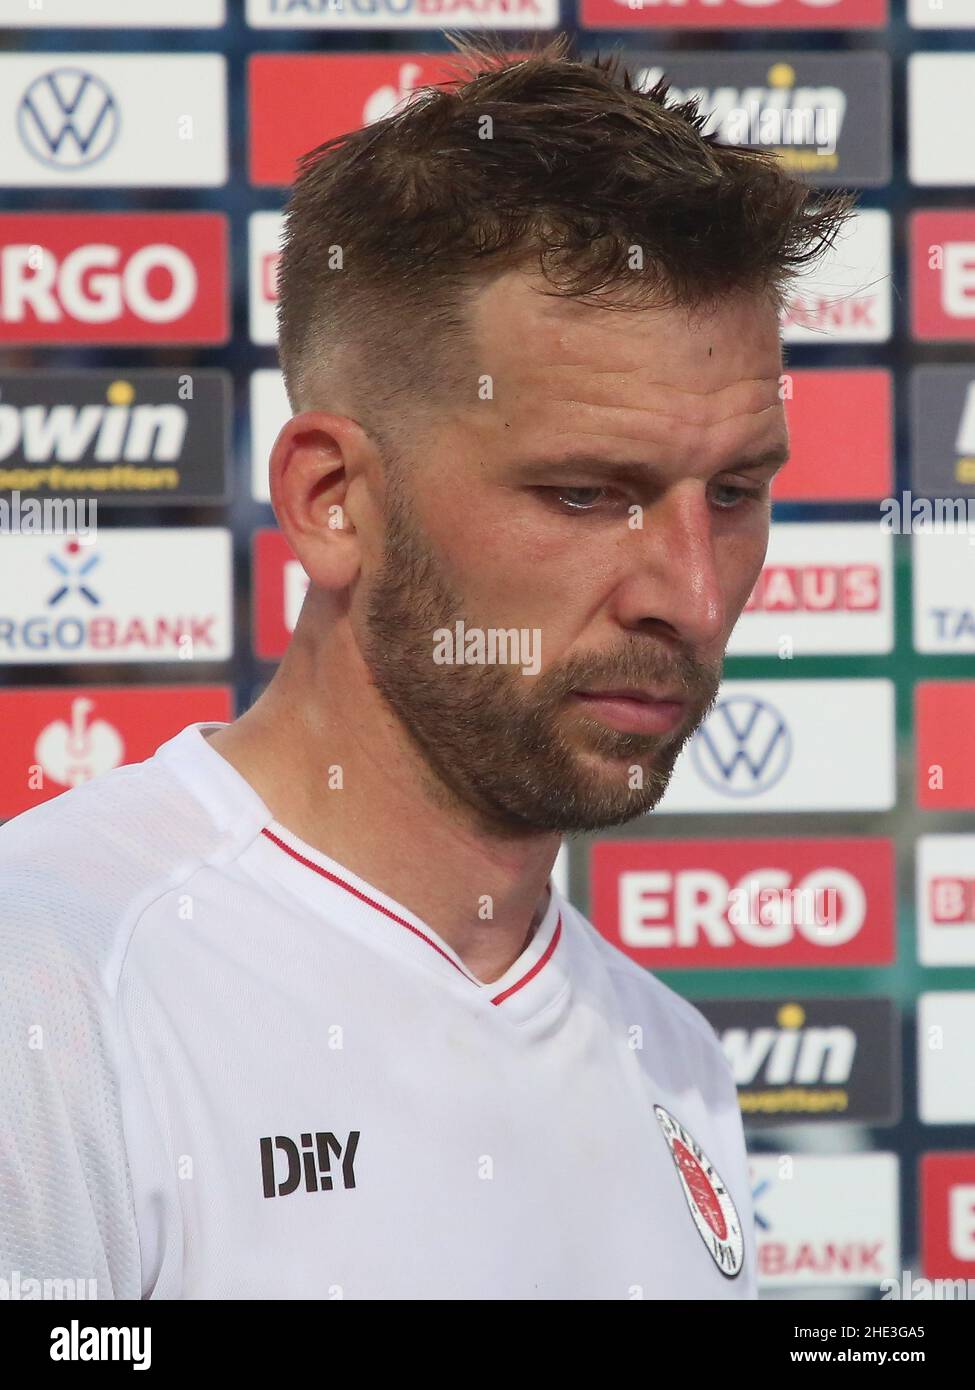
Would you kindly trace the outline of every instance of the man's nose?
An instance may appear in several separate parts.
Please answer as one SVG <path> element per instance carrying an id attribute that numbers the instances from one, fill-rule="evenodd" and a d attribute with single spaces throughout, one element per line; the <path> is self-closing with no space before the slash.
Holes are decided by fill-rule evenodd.
<path id="1" fill-rule="evenodd" d="M 705 485 L 694 479 L 669 489 L 644 510 L 642 529 L 634 529 L 634 571 L 624 591 L 622 619 L 635 628 L 650 623 L 669 628 L 680 641 L 693 647 L 707 647 L 724 639 L 727 608 L 715 551 L 712 516 Z"/>

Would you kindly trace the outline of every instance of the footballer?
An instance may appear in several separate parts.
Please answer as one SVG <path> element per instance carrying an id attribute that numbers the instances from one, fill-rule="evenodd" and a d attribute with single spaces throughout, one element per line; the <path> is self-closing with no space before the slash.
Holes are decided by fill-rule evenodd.
<path id="1" fill-rule="evenodd" d="M 119 768 L 18 817 L 0 830 L 0 1275 L 87 1280 L 97 1299 L 751 1299 L 757 1291 L 746 1152 L 734 1082 L 715 1033 L 697 1010 L 610 944 L 556 888 L 551 870 L 563 836 L 629 824 L 646 836 L 680 750 L 714 704 L 727 640 L 761 570 L 768 538 L 771 480 L 789 452 L 781 385 L 780 313 L 790 280 L 829 246 L 853 207 L 847 193 L 814 196 L 767 152 L 717 144 L 694 105 L 670 102 L 665 84 L 640 92 L 615 57 L 575 61 L 563 36 L 512 61 L 493 43 L 463 45 L 469 69 L 366 128 L 329 141 L 304 158 L 289 201 L 279 277 L 279 352 L 292 411 L 268 462 L 275 517 L 310 582 L 289 649 L 265 692 L 232 724 L 188 726 L 145 762 Z"/>

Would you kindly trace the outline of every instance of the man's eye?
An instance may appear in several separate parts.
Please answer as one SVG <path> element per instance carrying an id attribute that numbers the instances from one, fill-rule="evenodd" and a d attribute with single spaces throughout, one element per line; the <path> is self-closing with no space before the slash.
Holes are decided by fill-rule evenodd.
<path id="1" fill-rule="evenodd" d="M 571 511 L 578 512 L 587 512 L 593 510 L 596 504 L 601 500 L 601 496 L 608 491 L 605 487 L 589 486 L 590 487 L 552 488 L 542 489 L 552 499 Z"/>
<path id="2" fill-rule="evenodd" d="M 761 500 L 764 496 L 764 489 L 747 488 L 729 484 L 716 484 L 712 494 L 712 499 L 718 508 L 724 510 L 732 510 L 744 503 Z"/>

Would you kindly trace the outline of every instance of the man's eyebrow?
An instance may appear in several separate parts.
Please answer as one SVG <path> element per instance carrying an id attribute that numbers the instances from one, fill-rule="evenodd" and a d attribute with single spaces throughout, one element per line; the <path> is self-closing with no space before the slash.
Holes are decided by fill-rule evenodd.
<path id="1" fill-rule="evenodd" d="M 791 456 L 789 446 L 775 446 L 749 459 L 740 460 L 730 465 L 730 468 L 744 470 L 764 467 L 773 464 L 776 471 L 789 461 Z"/>
<path id="2" fill-rule="evenodd" d="M 533 472 L 556 473 L 573 468 L 578 468 L 592 474 L 644 482 L 656 471 L 657 466 L 651 463 L 628 463 L 613 459 L 597 456 L 583 451 L 569 453 L 556 458 L 531 458 L 521 461 L 520 466 Z M 731 471 L 754 470 L 775 464 L 775 472 L 787 462 L 790 456 L 789 448 L 784 445 L 776 445 L 754 456 L 727 463 L 720 471 Z"/>

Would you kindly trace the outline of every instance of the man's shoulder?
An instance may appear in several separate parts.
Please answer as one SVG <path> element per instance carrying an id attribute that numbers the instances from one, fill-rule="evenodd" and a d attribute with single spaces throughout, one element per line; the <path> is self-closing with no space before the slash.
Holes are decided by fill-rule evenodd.
<path id="1" fill-rule="evenodd" d="M 0 826 L 0 961 L 9 969 L 19 960 L 72 962 L 107 979 L 120 964 L 129 935 L 142 910 L 159 895 L 175 887 L 214 853 L 226 837 L 217 823 L 166 763 L 155 757 L 104 774 L 39 805 Z"/>

